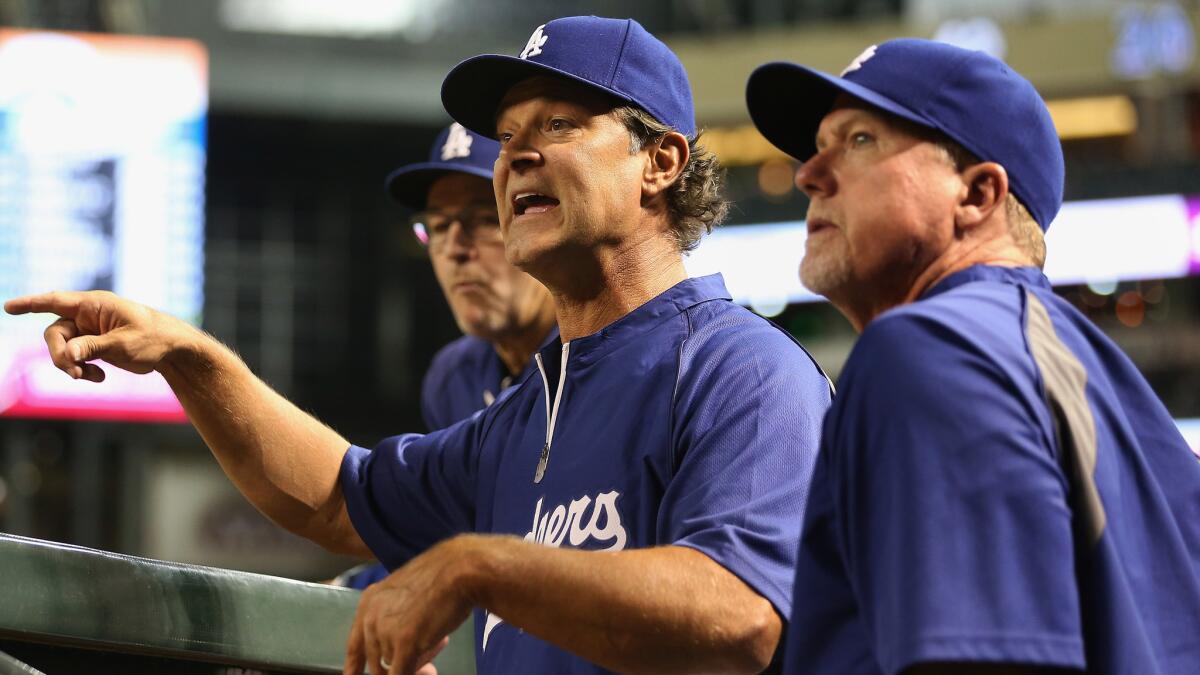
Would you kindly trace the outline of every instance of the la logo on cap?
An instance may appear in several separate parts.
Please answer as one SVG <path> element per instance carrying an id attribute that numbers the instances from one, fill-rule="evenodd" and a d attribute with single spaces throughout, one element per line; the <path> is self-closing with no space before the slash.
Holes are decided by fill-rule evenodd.
<path id="1" fill-rule="evenodd" d="M 450 127 L 447 138 L 441 150 L 441 159 L 445 161 L 457 158 L 464 158 L 470 156 L 470 149 L 474 138 L 459 123 L 453 123 Z"/>
<path id="2" fill-rule="evenodd" d="M 877 49 L 877 45 L 872 45 L 866 49 L 847 66 L 839 75 L 843 77 L 849 73 L 860 69 L 866 61 L 872 58 L 875 54 Z"/>
<path id="3" fill-rule="evenodd" d="M 529 39 L 524 49 L 518 57 L 522 59 L 527 59 L 534 56 L 542 54 L 542 48 L 548 40 L 548 36 L 543 35 L 543 31 L 545 24 L 537 27 Z"/>

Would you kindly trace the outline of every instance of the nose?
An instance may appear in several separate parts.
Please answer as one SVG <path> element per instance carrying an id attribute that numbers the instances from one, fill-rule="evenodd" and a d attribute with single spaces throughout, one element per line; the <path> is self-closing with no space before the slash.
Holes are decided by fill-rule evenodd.
<path id="1" fill-rule="evenodd" d="M 473 237 L 469 234 L 461 219 L 456 219 L 449 225 L 446 235 L 445 244 L 442 251 L 443 255 L 457 262 L 467 262 L 475 249 Z"/>
<path id="2" fill-rule="evenodd" d="M 510 169 L 519 173 L 532 167 L 540 165 L 542 161 L 542 156 L 533 142 L 533 135 L 525 129 L 514 134 L 503 146 L 501 152 L 501 157 Z"/>
<path id="3" fill-rule="evenodd" d="M 829 166 L 829 157 L 827 152 L 819 152 L 800 165 L 795 174 L 795 186 L 811 198 L 818 195 L 826 197 L 831 196 L 836 190 L 836 183 Z"/>

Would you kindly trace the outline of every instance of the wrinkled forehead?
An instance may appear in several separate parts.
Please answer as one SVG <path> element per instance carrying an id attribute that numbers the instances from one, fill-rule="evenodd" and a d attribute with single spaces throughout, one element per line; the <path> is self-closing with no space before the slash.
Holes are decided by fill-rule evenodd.
<path id="1" fill-rule="evenodd" d="M 890 122 L 897 117 L 850 94 L 840 93 L 834 100 L 830 108 L 821 119 L 818 127 L 817 134 L 830 127 L 839 125 L 851 120 L 860 119 L 869 119 Z"/>
<path id="2" fill-rule="evenodd" d="M 831 107 L 820 120 L 815 136 L 818 140 L 824 134 L 836 134 L 838 129 L 858 121 L 869 121 L 883 126 L 888 129 L 924 140 L 937 142 L 939 135 L 936 130 L 922 126 L 886 111 L 848 93 L 840 93 L 835 99 Z"/>
<path id="3" fill-rule="evenodd" d="M 553 75 L 539 75 L 522 80 L 508 89 L 499 102 L 496 113 L 496 121 L 500 120 L 513 106 L 533 100 L 565 103 L 582 107 L 593 114 L 605 114 L 620 104 L 613 97 L 567 78 Z"/>

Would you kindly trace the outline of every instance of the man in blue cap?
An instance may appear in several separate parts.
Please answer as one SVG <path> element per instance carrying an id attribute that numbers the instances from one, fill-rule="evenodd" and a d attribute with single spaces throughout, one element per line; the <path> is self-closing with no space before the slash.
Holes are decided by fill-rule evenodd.
<path id="1" fill-rule="evenodd" d="M 435 275 L 463 336 L 438 350 L 422 382 L 420 406 L 428 430 L 444 428 L 491 404 L 502 390 L 534 372 L 532 354 L 557 335 L 553 302 L 544 286 L 506 261 L 491 178 L 499 151 L 498 142 L 452 123 L 436 137 L 427 161 L 402 166 L 389 175 L 384 185 L 391 198 L 412 212 L 409 220 L 414 235 L 426 250 Z M 362 589 L 388 575 L 385 567 L 377 564 L 355 568 L 338 577 L 337 584 Z"/>
<path id="2" fill-rule="evenodd" d="M 827 417 L 801 544 L 784 670 L 791 673 L 1018 673 L 1056 669 L 1102 673 L 1200 673 L 1200 466 L 1143 377 L 1107 337 L 1052 291 L 1040 268 L 1046 254 L 1042 234 L 1062 205 L 1063 153 L 1046 107 L 1031 84 L 992 56 L 922 40 L 902 39 L 870 47 L 838 77 L 786 62 L 763 65 L 751 76 L 746 95 L 752 118 L 768 140 L 803 162 L 795 180 L 811 199 L 801 280 L 831 300 L 862 333 L 842 373 L 840 395 Z"/>
<path id="3" fill-rule="evenodd" d="M 493 183 L 508 260 L 543 283 L 554 298 L 561 338 L 534 354 L 538 372 L 506 390 L 485 410 L 440 432 L 392 437 L 370 450 L 356 447 L 268 390 L 232 353 L 180 322 L 104 293 L 61 293 L 6 302 L 9 312 L 52 311 L 63 317 L 45 335 L 55 364 L 74 377 L 101 379 L 95 357 L 131 370 L 162 372 L 226 471 L 250 499 L 277 522 L 332 549 L 373 554 L 396 572 L 364 591 L 349 642 L 345 673 L 412 672 L 447 633 L 475 610 L 479 673 L 758 672 L 770 665 L 789 613 L 800 522 L 831 387 L 818 366 L 785 332 L 731 302 L 720 276 L 688 279 L 681 259 L 725 213 L 718 163 L 698 145 L 690 89 L 681 62 L 635 21 L 572 16 L 540 25 L 517 57 L 486 55 L 464 61 L 447 76 L 442 90 L 444 106 L 462 126 L 501 141 Z"/>
<path id="4" fill-rule="evenodd" d="M 386 189 L 395 201 L 413 211 L 410 221 L 414 234 L 429 254 L 431 265 L 458 326 L 465 335 L 438 352 L 423 382 L 421 402 L 423 418 L 430 430 L 444 428 L 491 404 L 502 389 L 532 373 L 532 354 L 556 333 L 553 301 L 544 286 L 506 261 L 491 177 L 499 150 L 498 142 L 452 123 L 436 139 L 428 161 L 401 167 L 387 176 Z"/>

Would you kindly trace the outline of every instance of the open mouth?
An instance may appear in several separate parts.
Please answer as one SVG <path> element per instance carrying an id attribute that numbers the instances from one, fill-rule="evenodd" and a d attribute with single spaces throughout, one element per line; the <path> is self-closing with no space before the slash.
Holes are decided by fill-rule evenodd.
<path id="1" fill-rule="evenodd" d="M 543 194 L 530 192 L 523 192 L 516 195 L 513 199 L 513 209 L 516 216 L 546 212 L 558 206 L 559 202 L 558 200 Z"/>

